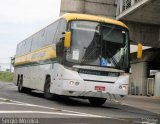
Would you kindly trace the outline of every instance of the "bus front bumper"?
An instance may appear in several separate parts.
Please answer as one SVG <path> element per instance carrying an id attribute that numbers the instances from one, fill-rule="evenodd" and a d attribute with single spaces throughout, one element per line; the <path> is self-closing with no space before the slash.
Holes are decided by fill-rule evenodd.
<path id="1" fill-rule="evenodd" d="M 126 97 L 128 95 L 124 94 L 122 95 L 118 94 L 114 94 L 107 92 L 103 92 L 99 91 L 95 92 L 91 91 L 80 91 L 66 90 L 61 90 L 61 92 L 59 92 L 59 95 L 68 96 L 69 97 L 84 98 L 89 98 L 93 97 L 98 98 L 106 98 L 107 100 L 111 100 L 115 99 L 118 100 Z"/>

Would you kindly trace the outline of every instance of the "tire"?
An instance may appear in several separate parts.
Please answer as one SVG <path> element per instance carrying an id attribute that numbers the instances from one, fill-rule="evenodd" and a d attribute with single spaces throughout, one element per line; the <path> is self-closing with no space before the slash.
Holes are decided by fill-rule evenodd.
<path id="1" fill-rule="evenodd" d="M 44 97 L 47 99 L 53 99 L 54 95 L 55 94 L 50 93 L 50 87 L 51 81 L 49 76 L 46 80 L 44 88 Z"/>
<path id="2" fill-rule="evenodd" d="M 99 106 L 103 105 L 106 101 L 106 98 L 89 98 L 89 101 L 92 106 Z"/>
<path id="3" fill-rule="evenodd" d="M 25 88 L 24 86 L 24 92 L 30 94 L 32 91 L 33 90 L 29 88 Z"/>
<path id="4" fill-rule="evenodd" d="M 18 81 L 18 90 L 20 93 L 24 93 L 25 92 L 25 88 L 23 86 L 23 76 L 21 76 L 21 77 Z"/>

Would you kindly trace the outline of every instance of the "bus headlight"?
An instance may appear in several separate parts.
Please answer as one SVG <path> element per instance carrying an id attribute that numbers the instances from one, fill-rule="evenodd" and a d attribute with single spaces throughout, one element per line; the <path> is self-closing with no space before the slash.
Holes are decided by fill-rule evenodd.
<path id="1" fill-rule="evenodd" d="M 126 90 L 128 88 L 126 86 L 122 86 L 122 90 Z"/>
<path id="2" fill-rule="evenodd" d="M 123 85 L 122 85 L 118 87 L 120 88 L 118 89 L 126 90 L 127 88 L 127 86 Z"/>
<path id="3" fill-rule="evenodd" d="M 79 82 L 70 81 L 69 83 L 71 86 L 75 86 L 73 85 L 77 86 L 81 83 Z"/>
<path id="4" fill-rule="evenodd" d="M 69 84 L 73 86 L 75 83 L 74 81 L 70 81 Z"/>

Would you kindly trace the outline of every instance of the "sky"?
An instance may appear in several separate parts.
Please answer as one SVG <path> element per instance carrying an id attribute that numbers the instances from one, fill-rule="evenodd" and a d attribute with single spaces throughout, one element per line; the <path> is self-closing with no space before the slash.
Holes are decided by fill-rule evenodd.
<path id="1" fill-rule="evenodd" d="M 16 47 L 17 43 L 18 43 L 30 36 L 41 29 L 45 27 L 56 20 L 59 16 L 60 12 L 60 6 L 61 0 L 0 0 L 0 63 L 8 63 L 10 58 L 14 56 L 16 51 Z"/>

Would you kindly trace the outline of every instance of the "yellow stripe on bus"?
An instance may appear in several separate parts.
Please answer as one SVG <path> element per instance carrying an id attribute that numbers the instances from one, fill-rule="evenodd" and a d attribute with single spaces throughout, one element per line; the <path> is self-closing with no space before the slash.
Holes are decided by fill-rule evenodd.
<path id="1" fill-rule="evenodd" d="M 15 58 L 15 65 L 19 65 L 28 63 L 37 62 L 39 61 L 51 59 L 56 57 L 56 52 L 53 48 L 52 46 L 47 46 L 47 47 L 40 49 L 30 53 L 26 54 L 22 56 L 18 57 Z"/>
<path id="2" fill-rule="evenodd" d="M 70 13 L 66 13 L 68 14 L 64 14 L 62 17 L 66 19 L 67 21 L 76 20 L 85 20 L 94 21 L 106 23 L 117 25 L 119 25 L 120 26 L 128 29 L 128 28 L 125 24 L 120 21 L 119 21 L 109 18 L 101 16 L 90 15 L 88 14 L 84 14 Z"/>

